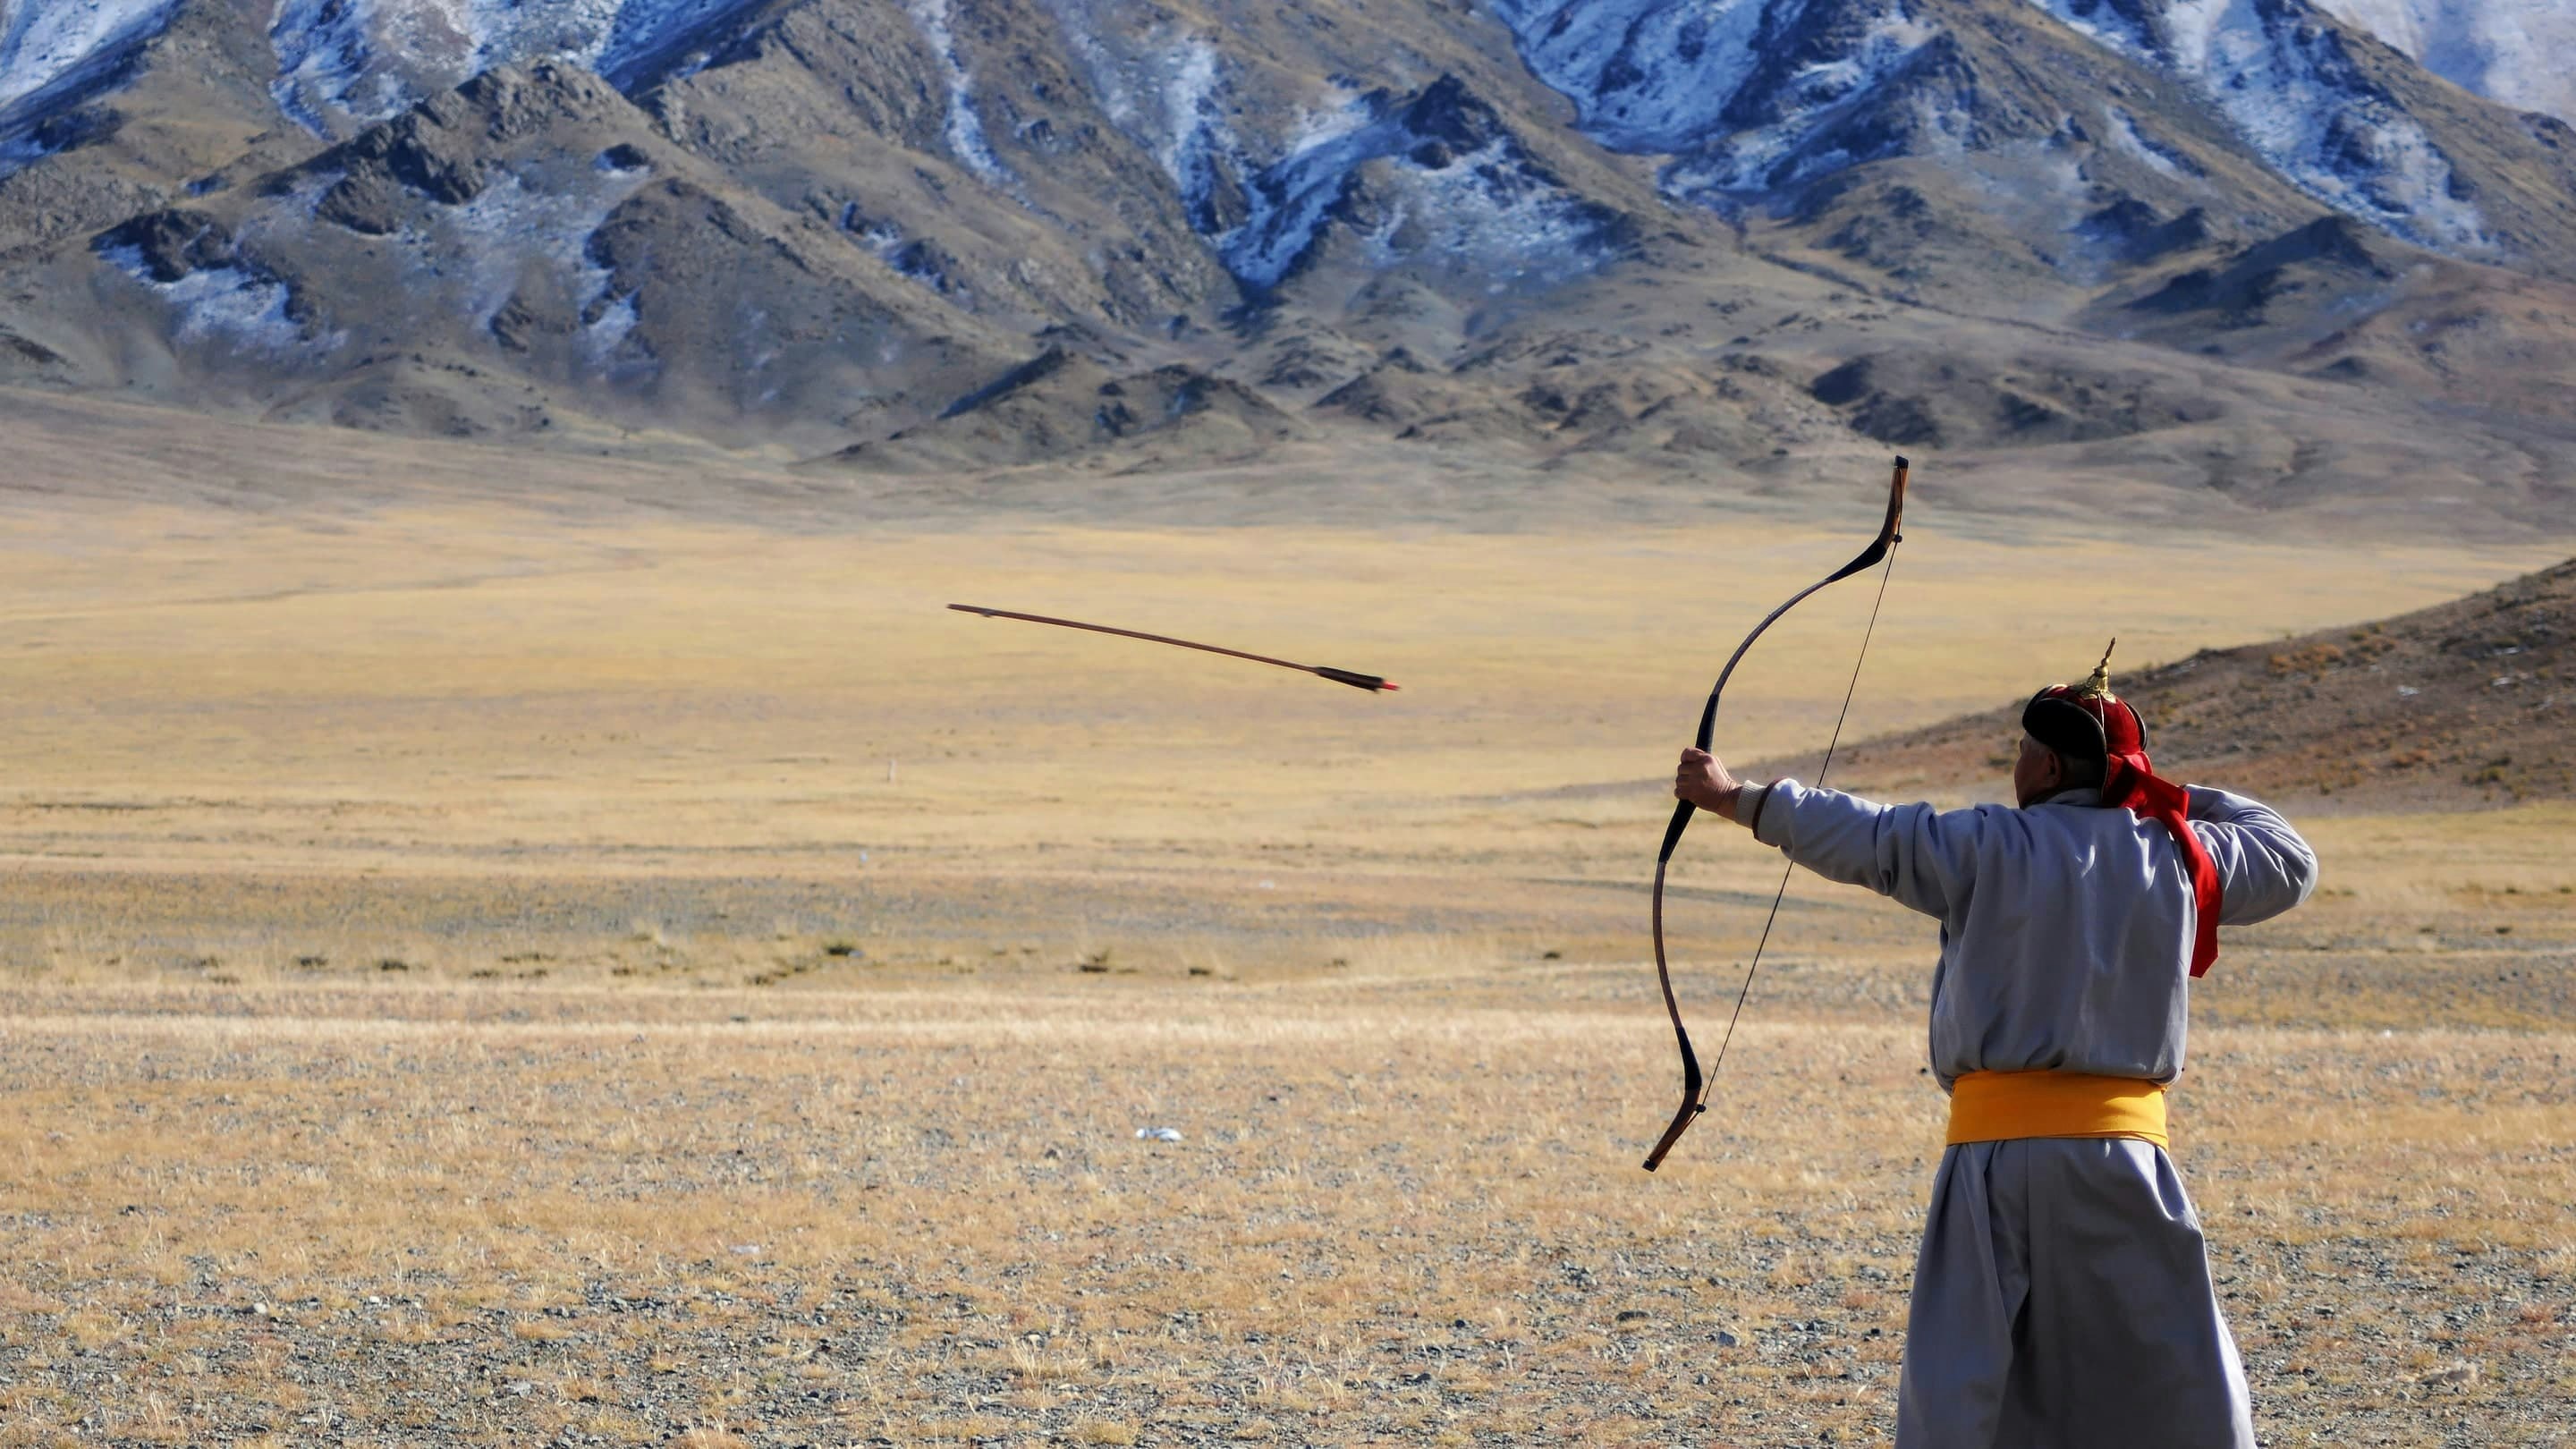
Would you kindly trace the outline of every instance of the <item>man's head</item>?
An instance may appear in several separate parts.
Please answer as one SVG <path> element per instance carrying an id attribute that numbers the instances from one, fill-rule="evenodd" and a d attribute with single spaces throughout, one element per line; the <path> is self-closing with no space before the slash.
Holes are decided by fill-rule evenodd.
<path id="1" fill-rule="evenodd" d="M 2012 774 L 2017 803 L 2028 807 L 2068 790 L 2104 787 L 2112 758 L 2129 757 L 2144 767 L 2144 725 L 2134 708 L 2110 693 L 2106 651 L 2102 661 L 2083 684 L 2043 688 L 2026 704 L 2021 720 L 2025 734 Z"/>
<path id="2" fill-rule="evenodd" d="M 2104 768 L 2100 758 L 2069 757 L 2024 733 L 2011 775 L 2017 804 L 2026 807 L 2075 788 L 2098 788 L 2103 782 Z"/>

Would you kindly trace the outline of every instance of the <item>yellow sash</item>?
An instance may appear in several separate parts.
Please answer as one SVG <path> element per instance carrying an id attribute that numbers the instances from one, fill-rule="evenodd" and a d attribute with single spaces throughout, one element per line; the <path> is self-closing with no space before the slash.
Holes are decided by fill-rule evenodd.
<path id="1" fill-rule="evenodd" d="M 1961 1075 L 1953 1086 L 1947 1140 L 1951 1144 L 2035 1138 L 2132 1138 L 2168 1147 L 2166 1089 L 2162 1084 L 2136 1079 L 2043 1071 L 2002 1072 L 1980 1071 Z"/>

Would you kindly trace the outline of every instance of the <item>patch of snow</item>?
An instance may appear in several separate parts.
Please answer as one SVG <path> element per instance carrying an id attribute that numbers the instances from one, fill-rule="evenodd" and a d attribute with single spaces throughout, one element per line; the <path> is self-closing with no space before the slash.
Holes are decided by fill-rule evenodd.
<path id="1" fill-rule="evenodd" d="M 615 355 L 640 319 L 634 291 L 612 295 L 614 272 L 591 257 L 590 239 L 612 212 L 645 184 L 650 168 L 616 170 L 575 173 L 558 189 L 535 189 L 516 175 L 505 177 L 462 206 L 444 209 L 435 234 L 408 233 L 405 240 L 433 259 L 435 270 L 464 278 L 460 304 L 478 328 L 486 328 L 521 286 L 531 265 L 551 268 L 567 283 L 576 315 L 584 321 L 577 342 L 586 363 L 611 370 Z"/>
<path id="2" fill-rule="evenodd" d="M 363 124 L 390 117 L 435 90 L 450 88 L 465 79 L 475 47 L 468 6 L 455 0 L 422 0 L 416 5 L 392 0 L 279 0 L 271 20 L 270 41 L 280 69 L 270 85 L 271 96 L 285 114 L 317 135 L 333 135 L 335 114 Z"/>
<path id="3" fill-rule="evenodd" d="M 2491 245 L 2476 207 L 2459 194 L 2452 165 L 2427 132 L 2365 74 L 2346 52 L 2346 38 L 2303 6 L 2250 4 L 2247 0 L 2169 0 L 2134 17 L 2112 11 L 2105 0 L 2031 0 L 2100 43 L 2185 78 L 2211 100 L 2252 147 L 2280 173 L 2324 203 L 2424 245 L 2475 252 Z"/>
<path id="4" fill-rule="evenodd" d="M 1214 43 L 1202 37 L 1192 37 L 1164 57 L 1170 71 L 1159 90 L 1163 113 L 1165 139 L 1159 153 L 1166 172 L 1178 179 L 1189 163 L 1185 152 L 1230 142 L 1217 101 L 1219 86 L 1218 54 Z"/>
<path id="5" fill-rule="evenodd" d="M 1332 85 L 1329 91 L 1327 103 L 1319 107 L 1301 107 L 1286 140 L 1285 150 L 1291 154 L 1330 142 L 1366 124 L 1372 116 L 1364 94 L 1339 85 Z"/>
<path id="6" fill-rule="evenodd" d="M 497 65 L 562 60 L 599 74 L 624 91 L 662 75 L 676 58 L 678 74 L 706 64 L 705 42 L 753 0 L 278 0 L 269 33 L 280 70 L 270 89 L 280 108 L 307 128 L 325 136 L 383 119 Z"/>
<path id="7" fill-rule="evenodd" d="M 1249 284 L 1263 289 L 1278 285 L 1312 244 L 1332 206 L 1343 198 L 1354 171 L 1364 163 L 1395 152 L 1411 141 L 1410 133 L 1391 118 L 1334 133 L 1325 133 L 1246 180 L 1246 200 L 1250 214 L 1243 223 L 1211 239 L 1228 269 Z"/>
<path id="8" fill-rule="evenodd" d="M 596 314 L 583 325 L 579 340 L 584 359 L 594 368 L 607 368 L 619 347 L 638 322 L 639 315 L 634 295 L 630 293 L 618 297 L 596 310 Z"/>
<path id="9" fill-rule="evenodd" d="M 345 169 L 323 169 L 298 174 L 291 185 L 254 206 L 242 219 L 238 234 L 245 239 L 271 239 L 291 244 L 315 218 L 325 195 L 346 177 Z"/>
<path id="10" fill-rule="evenodd" d="M 2429 70 L 2474 93 L 2518 109 L 2544 112 L 2576 123 L 2576 70 L 2567 60 L 2576 54 L 2576 7 L 2559 0 L 2311 0 L 2318 8 L 2413 58 Z"/>
<path id="11" fill-rule="evenodd" d="M 1285 151 L 1298 150 L 1310 130 L 1319 138 L 1337 126 L 1331 119 L 1317 124 L 1312 112 L 1299 112 L 1298 133 L 1283 149 L 1248 142 L 1228 123 L 1228 69 L 1216 37 L 1181 25 L 1168 16 L 1098 15 L 1092 0 L 1048 0 L 1048 7 L 1089 76 L 1097 105 L 1123 135 L 1147 151 L 1180 191 L 1186 216 L 1203 235 L 1224 229 L 1215 200 L 1222 174 L 1240 182 Z"/>
<path id="12" fill-rule="evenodd" d="M 237 265 L 195 270 L 167 283 L 156 278 L 138 246 L 128 245 L 101 248 L 101 259 L 158 296 L 178 315 L 173 340 L 186 344 L 219 342 L 231 350 L 282 360 L 309 351 L 329 351 L 345 339 L 336 334 L 313 338 L 289 313 L 293 292 L 287 283 L 262 269 Z"/>
<path id="13" fill-rule="evenodd" d="M 1405 248 L 1431 248 L 1460 259 L 1485 258 L 1516 272 L 1532 265 L 1513 248 L 1528 245 L 1575 245 L 1600 230 L 1601 217 L 1541 175 L 1509 138 L 1479 146 L 1472 155 L 1412 154 L 1425 141 L 1402 118 L 1407 100 L 1332 79 L 1306 104 L 1253 106 L 1255 116 L 1288 115 L 1288 123 L 1263 134 L 1240 129 L 1242 77 L 1252 68 L 1225 53 L 1230 34 L 1117 0 L 1044 0 L 1071 52 L 1081 61 L 1101 111 L 1172 178 L 1190 222 L 1231 273 L 1257 291 L 1278 286 L 1307 254 L 1364 165 L 1389 161 L 1385 214 L 1368 219 L 1362 254 L 1388 264 Z M 1571 255 L 1547 259 L 1550 264 L 1574 263 Z"/>
<path id="14" fill-rule="evenodd" d="M 624 0 L 613 5 L 614 17 L 599 40 L 568 56 L 625 91 L 654 76 L 654 68 L 685 49 L 692 52 L 669 72 L 675 77 L 696 73 L 709 64 L 718 45 L 711 43 L 724 24 L 751 7 L 753 0 Z M 510 59 L 544 59 L 545 26 L 554 23 L 539 16 L 537 29 L 517 31 L 510 45 Z M 524 17 L 548 7 L 485 0 L 486 6 Z M 578 12 L 608 8 L 606 0 L 577 1 L 562 8 Z M 482 58 L 485 67 L 498 62 L 498 47 L 487 41 Z"/>
<path id="15" fill-rule="evenodd" d="M 1866 97 L 1935 40 L 1939 26 L 1892 0 L 1486 0 L 1532 73 L 1572 101 L 1581 130 L 1614 151 L 1672 157 L 1661 178 L 1668 194 L 1712 204 L 1770 192 L 1872 159 L 1909 138 L 1853 143 L 1847 122 Z M 2432 135 L 2368 77 L 2348 49 L 2354 41 L 2304 0 L 2028 0 L 2094 41 L 2193 83 L 2271 165 L 2322 202 L 2429 246 L 2474 253 L 2491 245 L 2482 219 Z M 2576 5 L 2560 0 L 2314 0 L 2456 79 L 2517 103 L 2564 110 L 2575 93 Z M 2187 159 L 2141 134 L 2133 117 L 2111 114 L 2108 142 L 2169 175 L 2193 174 Z M 1941 98 L 1922 98 L 1914 136 L 1965 138 L 1964 114 Z"/>
<path id="16" fill-rule="evenodd" d="M 563 299 L 581 323 L 577 340 L 585 358 L 602 367 L 639 321 L 633 290 L 617 292 L 614 272 L 590 256 L 590 239 L 613 211 L 650 181 L 651 166 L 604 167 L 595 159 L 585 164 L 567 163 L 538 172 L 502 174 L 469 201 L 453 206 L 436 206 L 386 239 L 400 264 L 402 291 L 422 304 L 464 317 L 474 329 L 488 329 L 505 306 L 533 279 L 550 277 L 545 288 Z M 291 193 L 266 200 L 243 221 L 241 235 L 248 240 L 270 229 L 292 232 L 337 176 L 326 173 L 306 179 Z"/>
<path id="17" fill-rule="evenodd" d="M 86 0 L 86 4 L 39 0 L 0 0 L 0 176 L 5 176 L 48 154 L 58 143 L 39 136 L 44 123 L 123 85 L 141 49 L 165 30 L 178 9 L 177 0 Z"/>
<path id="18" fill-rule="evenodd" d="M 1384 219 L 1361 237 L 1363 253 L 1373 267 L 1382 269 L 1398 265 L 1405 259 L 1398 238 L 1410 216 L 1409 208 L 1400 203 L 1390 208 Z"/>
<path id="19" fill-rule="evenodd" d="M 219 334 L 239 348 L 276 354 L 290 353 L 303 341 L 302 330 L 286 313 L 292 292 L 284 283 L 233 267 L 192 272 L 178 281 L 157 288 L 183 318 L 176 335 L 183 342 L 202 341 Z"/>
<path id="20" fill-rule="evenodd" d="M 567 193 L 531 189 L 518 175 L 508 173 L 463 204 L 442 209 L 431 236 L 411 231 L 404 240 L 444 253 L 463 264 L 463 308 L 478 328 L 487 326 L 518 290 L 528 262 L 540 261 L 578 278 L 577 299 L 586 306 L 607 288 L 609 272 L 591 263 L 586 254 L 588 236 L 603 222 L 628 188 L 613 186 Z"/>
<path id="21" fill-rule="evenodd" d="M 1135 133 L 1139 110 L 1134 89 L 1127 76 L 1128 63 L 1105 43 L 1083 0 L 1045 0 L 1069 46 L 1089 74 L 1097 104 L 1114 125 L 1131 136 Z"/>
<path id="22" fill-rule="evenodd" d="M 2146 137 L 2138 130 L 2134 117 L 2123 108 L 2111 107 L 2106 110 L 2107 131 L 2115 147 L 2137 159 L 2159 174 L 2175 178 L 2197 173 L 2197 168 L 2187 169 L 2179 154 Z"/>
<path id="23" fill-rule="evenodd" d="M 943 135 L 952 154 L 981 180 L 1000 189 L 1016 192 L 1017 182 L 990 149 L 981 118 L 972 99 L 972 75 L 961 58 L 950 23 L 950 0 L 904 0 L 904 7 L 937 60 L 946 83 L 949 100 Z"/>
<path id="24" fill-rule="evenodd" d="M 343 173 L 328 171 L 299 176 L 292 187 L 259 203 L 232 228 L 231 261 L 220 267 L 199 268 L 166 283 L 154 275 L 135 245 L 99 247 L 100 258 L 154 293 L 178 315 L 173 340 L 187 344 L 219 344 L 234 352 L 279 361 L 314 357 L 337 349 L 347 341 L 347 333 L 293 317 L 295 298 L 292 285 L 256 260 L 263 243 L 291 242 L 308 228 L 322 195 L 340 180 Z"/>
<path id="25" fill-rule="evenodd" d="M 1490 277 L 1493 291 L 1523 280 L 1557 281 L 1592 270 L 1604 255 L 1591 243 L 1602 226 L 1598 216 L 1562 189 L 1532 177 L 1510 140 L 1498 137 L 1472 152 L 1458 154 L 1442 167 L 1403 166 L 1393 169 L 1388 184 L 1401 199 L 1395 212 L 1401 225 L 1386 229 L 1390 236 L 1400 230 L 1421 236 L 1421 248 Z"/>
<path id="26" fill-rule="evenodd" d="M 1899 0 L 1886 0 L 1840 48 L 1783 75 L 1776 58 L 1795 52 L 1811 0 L 1490 0 L 1491 9 L 1513 32 L 1520 55 L 1533 74 L 1574 102 L 1579 129 L 1614 151 L 1677 156 L 1662 178 L 1668 193 L 1703 202 L 1768 191 L 1872 159 L 1825 140 L 1876 86 L 1942 33 L 1940 25 L 1913 16 Z M 1949 127 L 1956 117 L 1946 111 L 1925 117 L 1937 128 Z"/>
<path id="27" fill-rule="evenodd" d="M 177 11 L 179 0 L 88 0 L 84 3 L 64 3 L 54 0 L 7 0 L 0 4 L 0 116 L 16 103 L 102 69 L 122 66 L 134 50 L 163 31 Z"/>
<path id="28" fill-rule="evenodd" d="M 1727 119 L 1730 106 L 1762 66 L 1764 38 L 1786 35 L 1803 15 L 1807 0 L 1554 0 L 1491 0 L 1490 8 L 1514 34 L 1521 56 L 1533 75 L 1574 101 L 1579 129 L 1613 150 L 1651 154 L 1683 151 L 1714 135 L 1738 128 Z"/>
<path id="29" fill-rule="evenodd" d="M 2097 43 L 2138 56 L 2151 52 L 2155 45 L 2153 32 L 2143 14 L 2135 10 L 2135 0 L 2125 6 L 2118 0 L 2032 0 L 2071 28 Z"/>
<path id="30" fill-rule="evenodd" d="M 1808 65 L 1759 95 L 1731 99 L 1731 111 L 1760 117 L 1760 123 L 1706 135 L 1665 171 L 1663 188 L 1677 196 L 1704 202 L 1777 190 L 1884 156 L 1885 148 L 1858 153 L 1832 141 L 1840 123 L 1870 98 L 1874 87 L 1906 64 L 1941 31 L 1939 26 L 1916 21 L 1900 7 L 1892 6 L 1880 12 L 1837 59 Z M 1965 131 L 1965 118 L 1958 108 L 1933 97 L 1916 98 L 1927 132 L 1954 139 Z"/>
<path id="31" fill-rule="evenodd" d="M 1250 179 L 1252 214 L 1245 224 L 1215 239 L 1223 261 L 1236 276 L 1256 288 L 1275 287 L 1316 242 L 1334 206 L 1348 194 L 1362 165 L 1385 160 L 1380 201 L 1386 212 L 1362 237 L 1363 252 L 1376 266 L 1424 256 L 1489 274 L 1498 291 L 1521 279 L 1560 279 L 1593 269 L 1609 254 L 1598 244 L 1608 219 L 1602 211 L 1545 177 L 1510 135 L 1496 135 L 1471 151 L 1425 154 L 1425 142 L 1398 112 L 1355 129 L 1317 132 L 1312 143 Z"/>

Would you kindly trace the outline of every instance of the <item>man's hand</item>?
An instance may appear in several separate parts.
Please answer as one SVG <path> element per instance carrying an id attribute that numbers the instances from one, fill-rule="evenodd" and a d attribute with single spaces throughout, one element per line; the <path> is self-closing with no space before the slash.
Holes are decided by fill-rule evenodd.
<path id="1" fill-rule="evenodd" d="M 1689 802 L 1700 809 L 1732 820 L 1742 785 L 1712 753 L 1688 747 L 1682 753 L 1677 771 L 1674 792 L 1677 799 Z"/>

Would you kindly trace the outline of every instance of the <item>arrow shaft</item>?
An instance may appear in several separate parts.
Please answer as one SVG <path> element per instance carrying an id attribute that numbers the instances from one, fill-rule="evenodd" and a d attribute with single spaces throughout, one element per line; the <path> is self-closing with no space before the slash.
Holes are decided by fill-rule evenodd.
<path id="1" fill-rule="evenodd" d="M 1376 676 L 1311 665 L 1192 640 L 1050 616 L 954 603 L 947 608 L 988 618 L 1008 619 L 1085 631 L 1184 648 L 1294 670 L 1373 691 L 1397 688 Z"/>

